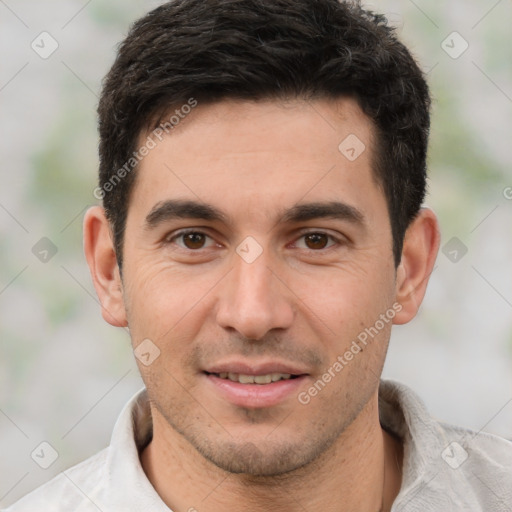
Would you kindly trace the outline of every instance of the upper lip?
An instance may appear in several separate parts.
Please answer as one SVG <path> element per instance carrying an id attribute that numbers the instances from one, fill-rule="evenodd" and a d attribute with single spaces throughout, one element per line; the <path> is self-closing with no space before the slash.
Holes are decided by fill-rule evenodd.
<path id="1" fill-rule="evenodd" d="M 251 363 L 243 361 L 233 361 L 231 362 L 225 362 L 216 364 L 205 369 L 205 372 L 218 374 L 219 373 L 232 373 L 257 376 L 258 375 L 264 375 L 274 373 L 279 373 L 295 375 L 303 375 L 309 373 L 298 366 L 289 363 L 276 361 L 256 363 L 257 362 Z"/>

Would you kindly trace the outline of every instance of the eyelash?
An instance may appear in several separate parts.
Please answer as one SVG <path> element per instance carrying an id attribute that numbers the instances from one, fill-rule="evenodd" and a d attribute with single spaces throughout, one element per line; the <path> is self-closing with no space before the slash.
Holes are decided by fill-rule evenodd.
<path id="1" fill-rule="evenodd" d="M 324 231 L 312 230 L 313 231 L 302 232 L 297 239 L 298 240 L 308 235 L 315 234 L 326 235 L 330 239 L 336 243 L 325 248 L 314 250 L 316 249 L 300 249 L 313 253 L 318 253 L 327 251 L 337 246 L 343 245 L 344 242 L 340 239 Z M 186 229 L 178 232 L 169 237 L 164 238 L 164 244 L 173 244 L 175 240 L 188 234 L 199 234 L 209 238 L 213 240 L 211 236 L 204 232 L 197 229 Z M 192 253 L 196 252 L 198 253 L 206 248 L 194 249 L 190 249 L 183 247 L 177 246 L 182 250 Z"/>

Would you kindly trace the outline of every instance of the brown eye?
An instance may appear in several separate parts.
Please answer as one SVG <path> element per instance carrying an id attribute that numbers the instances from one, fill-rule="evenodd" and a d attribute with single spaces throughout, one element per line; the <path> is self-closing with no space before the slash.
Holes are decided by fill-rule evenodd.
<path id="1" fill-rule="evenodd" d="M 328 243 L 329 235 L 321 233 L 311 233 L 304 236 L 306 246 L 310 249 L 315 250 L 324 249 Z"/>
<path id="2" fill-rule="evenodd" d="M 215 242 L 215 240 L 210 236 L 203 232 L 190 229 L 177 232 L 165 238 L 165 244 L 176 247 L 176 245 L 179 249 L 190 252 L 200 252 L 201 250 L 212 249 L 216 246 L 219 247 Z"/>
<path id="3" fill-rule="evenodd" d="M 198 233 L 192 232 L 190 233 L 186 233 L 181 235 L 184 244 L 186 248 L 191 249 L 200 249 L 204 247 L 206 236 L 202 233 Z"/>

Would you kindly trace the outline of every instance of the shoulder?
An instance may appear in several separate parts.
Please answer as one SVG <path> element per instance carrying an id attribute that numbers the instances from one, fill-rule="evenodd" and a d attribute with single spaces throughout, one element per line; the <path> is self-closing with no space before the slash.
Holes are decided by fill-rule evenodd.
<path id="1" fill-rule="evenodd" d="M 99 487 L 105 486 L 108 481 L 108 477 L 105 473 L 108 447 L 86 460 L 64 471 L 45 484 L 28 494 L 5 510 L 4 512 L 32 512 L 36 510 L 43 510 L 47 512 L 73 511 L 80 512 L 98 511 L 98 507 L 94 502 L 94 497 L 97 493 Z"/>
<path id="2" fill-rule="evenodd" d="M 451 503 L 457 505 L 453 510 L 465 509 L 475 512 L 486 512 L 491 510 L 497 512 L 503 512 L 511 510 L 512 502 L 512 442 L 489 433 L 477 432 L 460 427 L 439 422 L 438 426 L 441 442 L 440 449 L 432 454 L 432 460 L 438 462 L 432 465 L 430 473 L 432 477 L 431 488 L 439 493 L 444 493 Z"/>
<path id="3" fill-rule="evenodd" d="M 446 512 L 464 510 L 475 512 L 508 512 L 512 503 L 512 442 L 494 435 L 440 422 L 430 415 L 421 399 L 408 387 L 394 381 L 382 381 L 379 396 L 379 409 L 382 426 L 402 440 L 404 451 L 402 485 L 392 510 L 421 512 L 442 510 Z"/>
<path id="4" fill-rule="evenodd" d="M 439 427 L 445 441 L 445 445 L 441 453 L 441 458 L 451 470 L 460 473 L 460 477 L 478 481 L 485 487 L 500 489 L 502 485 L 508 487 L 508 496 L 512 501 L 512 442 L 508 440 L 492 434 L 483 432 L 477 432 L 464 428 L 440 422 Z M 488 487 L 485 482 L 490 482 Z"/>
<path id="5" fill-rule="evenodd" d="M 124 407 L 115 425 L 109 446 L 90 458 L 64 471 L 44 485 L 33 491 L 8 508 L 3 512 L 32 512 L 39 510 L 46 512 L 83 512 L 139 510 L 169 510 L 165 506 L 147 478 L 139 461 L 139 451 L 148 440 L 152 430 L 150 406 L 144 389 L 135 394 Z"/>

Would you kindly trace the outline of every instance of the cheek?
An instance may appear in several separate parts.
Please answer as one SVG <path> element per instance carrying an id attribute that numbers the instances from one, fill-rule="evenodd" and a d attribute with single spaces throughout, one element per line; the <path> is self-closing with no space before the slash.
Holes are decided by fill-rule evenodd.
<path id="1" fill-rule="evenodd" d="M 394 295 L 394 281 L 390 272 L 374 270 L 364 272 L 360 269 L 340 268 L 333 269 L 329 268 L 323 274 L 319 272 L 315 275 L 303 276 L 293 285 L 293 289 L 301 290 L 298 294 L 300 301 L 304 306 L 304 314 L 317 316 L 331 334 L 344 333 L 348 331 L 357 331 L 374 324 L 377 319 L 391 307 Z"/>
<path id="2" fill-rule="evenodd" d="M 133 263 L 126 276 L 125 299 L 127 303 L 129 325 L 133 342 L 137 343 L 140 339 L 149 338 L 162 345 L 166 339 L 170 338 L 191 336 L 197 327 L 201 325 L 198 316 L 201 310 L 201 306 L 206 300 L 207 291 L 211 289 L 215 282 L 215 277 L 208 272 L 200 271 L 198 265 L 196 273 L 185 272 L 175 265 L 170 265 L 168 261 L 139 258 L 138 262 Z"/>

